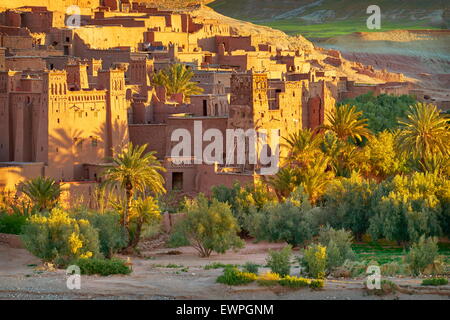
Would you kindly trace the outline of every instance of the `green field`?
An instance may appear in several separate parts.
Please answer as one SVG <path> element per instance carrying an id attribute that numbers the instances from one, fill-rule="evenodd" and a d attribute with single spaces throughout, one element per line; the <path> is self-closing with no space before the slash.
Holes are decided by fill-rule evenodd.
<path id="1" fill-rule="evenodd" d="M 450 22 L 450 9 L 447 1 L 435 0 L 401 0 L 395 1 L 379 0 L 375 3 L 380 7 L 382 17 L 380 30 L 369 30 L 366 25 L 366 20 L 370 16 L 366 11 L 369 5 L 374 5 L 373 1 L 367 0 L 354 1 L 350 0 L 323 0 L 319 1 L 313 0 L 286 0 L 277 2 L 266 0 L 215 0 L 207 5 L 220 13 L 238 19 L 281 30 L 291 35 L 301 34 L 308 38 L 325 38 L 357 32 L 386 31 L 400 29 L 434 29 L 445 28 Z M 329 19 L 326 14 L 330 14 Z"/>
<path id="2" fill-rule="evenodd" d="M 351 246 L 353 250 L 357 256 L 357 260 L 362 261 L 377 261 L 380 265 L 392 262 L 401 262 L 405 254 L 404 248 L 397 246 L 383 245 L 373 242 L 374 243 L 355 244 Z M 450 243 L 439 243 L 439 252 L 444 258 L 445 263 L 450 263 Z"/>
<path id="3" fill-rule="evenodd" d="M 280 30 L 290 35 L 296 35 L 300 34 L 308 39 L 315 38 L 325 38 L 348 34 L 355 32 L 378 32 L 401 29 L 403 30 L 440 29 L 436 27 L 431 27 L 427 24 L 413 21 L 397 22 L 386 22 L 381 24 L 381 29 L 377 30 L 371 30 L 367 28 L 365 20 L 361 19 L 357 20 L 336 21 L 320 24 L 305 24 L 298 20 L 257 21 L 248 21 L 250 22 L 266 26 Z"/>

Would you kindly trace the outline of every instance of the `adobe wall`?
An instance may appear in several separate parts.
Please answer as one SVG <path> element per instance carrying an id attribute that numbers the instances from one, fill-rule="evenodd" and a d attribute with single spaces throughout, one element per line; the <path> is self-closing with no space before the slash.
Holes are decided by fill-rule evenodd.
<path id="1" fill-rule="evenodd" d="M 199 188 L 198 192 L 201 192 L 207 195 L 211 195 L 211 190 L 214 186 L 223 185 L 227 187 L 232 187 L 235 182 L 239 182 L 241 185 L 254 184 L 254 176 L 250 174 L 224 173 L 215 172 L 214 165 L 199 165 L 197 169 L 198 173 L 198 180 Z"/>
<path id="2" fill-rule="evenodd" d="M 6 69 L 6 65 L 5 54 L 6 48 L 0 47 L 0 72 L 5 71 Z"/>
<path id="3" fill-rule="evenodd" d="M 11 50 L 12 49 L 29 49 L 33 48 L 33 38 L 29 36 L 13 35 L 4 35 L 0 34 L 0 46 L 5 47 L 6 47 Z"/>
<path id="4" fill-rule="evenodd" d="M 16 163 L 12 162 L 10 163 L 0 163 L 0 191 L 11 190 L 16 190 L 16 187 L 22 182 L 26 180 L 35 178 L 43 175 L 44 171 L 44 164 L 35 162 L 36 163 Z"/>
<path id="5" fill-rule="evenodd" d="M 147 28 L 145 27 L 139 27 L 133 28 L 131 32 L 130 29 L 119 26 L 104 26 L 100 27 L 87 26 L 75 29 L 74 30 L 74 36 L 76 39 L 77 35 L 82 42 L 76 45 L 81 45 L 90 46 L 91 49 L 107 49 L 115 47 L 130 47 L 136 49 L 138 48 L 138 44 L 143 42 L 144 38 L 143 35 Z"/>
<path id="6" fill-rule="evenodd" d="M 27 70 L 36 71 L 40 71 L 45 69 L 46 67 L 46 62 L 40 57 L 13 56 L 11 57 L 7 57 L 6 60 L 6 69 L 8 70 L 21 71 Z"/>
<path id="7" fill-rule="evenodd" d="M 71 208 L 82 205 L 86 206 L 88 208 L 94 208 L 95 204 L 94 195 L 95 195 L 95 191 L 98 185 L 96 182 L 90 181 L 84 182 L 65 182 L 60 184 L 61 190 L 61 195 L 60 197 L 62 205 L 67 208 Z"/>
<path id="8" fill-rule="evenodd" d="M 146 151 L 148 152 L 153 151 L 157 151 L 156 155 L 159 159 L 163 159 L 166 155 L 166 145 L 168 138 L 166 134 L 166 124 L 130 124 L 129 127 L 130 141 L 135 145 L 141 145 L 148 144 Z"/>
<path id="9" fill-rule="evenodd" d="M 56 0 L 58 1 L 52 0 L 2 0 L 0 4 L 0 8 L 17 8 L 21 7 L 26 6 L 47 7 L 49 11 L 61 11 L 65 12 L 67 7 L 72 5 L 76 5 L 84 9 L 94 9 L 100 5 L 100 0 Z M 84 12 L 87 10 L 83 10 Z"/>

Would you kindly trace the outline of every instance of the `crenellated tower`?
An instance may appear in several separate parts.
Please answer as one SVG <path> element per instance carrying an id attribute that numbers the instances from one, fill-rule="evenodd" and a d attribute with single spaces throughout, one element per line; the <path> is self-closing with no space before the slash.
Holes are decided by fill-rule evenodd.
<path id="1" fill-rule="evenodd" d="M 128 134 L 127 105 L 125 85 L 125 77 L 123 69 L 111 69 L 109 70 L 103 70 L 98 72 L 98 88 L 102 90 L 107 90 L 106 99 L 107 110 L 106 111 L 106 123 L 105 127 L 108 139 L 106 146 L 107 150 L 107 155 L 110 157 L 114 156 L 122 147 L 128 143 L 129 139 Z"/>

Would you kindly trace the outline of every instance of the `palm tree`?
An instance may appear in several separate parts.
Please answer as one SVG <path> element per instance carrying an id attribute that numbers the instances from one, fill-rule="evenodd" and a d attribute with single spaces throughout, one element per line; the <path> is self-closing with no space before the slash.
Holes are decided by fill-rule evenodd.
<path id="1" fill-rule="evenodd" d="M 147 197 L 144 199 L 140 198 L 136 199 L 133 203 L 133 210 L 131 210 L 131 214 L 130 219 L 135 222 L 135 230 L 133 230 L 133 236 L 129 240 L 128 247 L 135 248 L 139 242 L 141 236 L 142 228 L 144 224 L 150 225 L 155 223 L 160 220 L 161 217 L 159 208 L 158 203 L 155 198 L 151 197 Z"/>
<path id="2" fill-rule="evenodd" d="M 103 174 L 107 184 L 118 185 L 125 191 L 126 197 L 126 207 L 123 211 L 123 224 L 126 229 L 129 230 L 128 226 L 129 218 L 133 200 L 137 191 L 143 194 L 148 191 L 156 195 L 165 193 L 164 183 L 164 179 L 160 173 L 166 171 L 155 156 L 155 152 L 143 153 L 148 145 L 134 146 L 131 142 L 128 147 L 122 151 L 123 152 L 113 159 L 113 165 L 105 170 Z"/>
<path id="3" fill-rule="evenodd" d="M 28 197 L 35 205 L 39 211 L 50 210 L 56 205 L 61 194 L 61 190 L 59 185 L 56 181 L 51 178 L 39 177 L 36 178 L 23 183 L 20 188 L 21 191 L 28 196 Z"/>
<path id="4" fill-rule="evenodd" d="M 282 200 L 288 197 L 295 188 L 299 185 L 298 178 L 298 169 L 291 167 L 285 167 L 280 169 L 277 174 L 270 178 L 267 182 L 274 190 L 279 200 Z"/>
<path id="5" fill-rule="evenodd" d="M 316 135 L 312 130 L 308 128 L 309 129 L 303 129 L 289 135 L 288 138 L 282 138 L 287 142 L 281 146 L 289 149 L 287 163 L 291 165 L 294 164 L 300 166 L 307 166 L 320 152 L 319 148 L 320 142 L 320 136 Z"/>
<path id="6" fill-rule="evenodd" d="M 449 117 L 446 115 L 440 115 L 436 106 L 429 104 L 418 103 L 412 106 L 407 114 L 407 118 L 399 121 L 400 131 L 396 138 L 398 147 L 401 152 L 411 155 L 423 164 L 426 158 L 437 155 L 445 157 L 450 156 L 450 132 Z"/>
<path id="7" fill-rule="evenodd" d="M 202 93 L 204 89 L 198 87 L 197 83 L 191 81 L 192 77 L 194 76 L 194 72 L 186 67 L 184 64 L 173 64 L 165 69 L 161 70 L 154 75 L 152 79 L 152 84 L 156 86 L 160 86 L 164 87 L 169 95 L 182 93 L 184 96 L 188 96 Z"/>
<path id="8" fill-rule="evenodd" d="M 322 155 L 318 158 L 317 158 L 314 164 L 305 168 L 300 170 L 299 177 L 299 185 L 303 187 L 303 190 L 307 193 L 312 204 L 315 204 L 325 191 L 326 187 L 329 182 L 333 177 L 333 173 L 327 170 L 329 163 L 329 159 L 326 155 Z"/>
<path id="9" fill-rule="evenodd" d="M 329 124 L 321 126 L 322 128 L 333 131 L 340 140 L 346 141 L 350 138 L 354 138 L 357 142 L 363 140 L 363 137 L 370 138 L 371 134 L 370 130 L 368 128 L 367 119 L 361 119 L 363 113 L 357 110 L 355 106 L 345 105 L 340 106 L 336 106 L 332 113 L 328 114 L 327 117 Z"/>

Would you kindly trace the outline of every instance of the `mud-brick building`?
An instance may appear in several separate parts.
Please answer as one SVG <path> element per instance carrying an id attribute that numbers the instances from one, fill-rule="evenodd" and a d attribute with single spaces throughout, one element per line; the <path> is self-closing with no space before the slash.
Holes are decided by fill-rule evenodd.
<path id="1" fill-rule="evenodd" d="M 87 79 L 86 69 L 84 65 L 67 66 L 67 70 L 55 70 L 32 73 L 9 71 L 0 72 L 0 176 L 9 178 L 0 182 L 0 189 L 14 188 L 21 180 L 33 178 L 40 175 L 53 178 L 58 181 L 64 182 L 89 180 L 91 175 L 86 164 L 103 164 L 128 142 L 128 130 L 125 79 L 123 70 L 99 70 L 95 88 L 90 88 Z"/>

